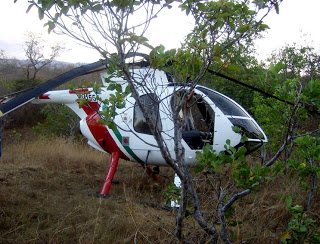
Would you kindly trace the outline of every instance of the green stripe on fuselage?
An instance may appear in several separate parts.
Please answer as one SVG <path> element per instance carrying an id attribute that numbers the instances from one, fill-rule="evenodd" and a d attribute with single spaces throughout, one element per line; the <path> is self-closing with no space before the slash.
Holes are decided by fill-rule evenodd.
<path id="1" fill-rule="evenodd" d="M 122 145 L 122 140 L 123 140 L 122 136 L 118 130 L 116 129 L 114 130 L 113 131 L 120 143 L 132 158 L 134 158 L 137 162 L 142 163 L 143 163 L 145 162 L 141 160 L 132 150 L 129 146 Z"/>

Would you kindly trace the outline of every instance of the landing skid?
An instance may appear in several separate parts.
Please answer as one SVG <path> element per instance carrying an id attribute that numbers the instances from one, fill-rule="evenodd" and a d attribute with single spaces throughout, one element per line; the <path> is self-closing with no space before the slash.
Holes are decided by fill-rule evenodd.
<path id="1" fill-rule="evenodd" d="M 110 161 L 110 165 L 107 173 L 102 187 L 100 191 L 99 195 L 104 196 L 108 195 L 110 190 L 111 185 L 112 183 L 117 184 L 119 184 L 119 181 L 112 180 L 115 174 L 119 160 L 120 155 L 119 152 L 112 152 L 111 154 Z M 158 176 L 157 171 L 155 171 L 149 166 L 144 166 L 145 169 L 148 175 L 150 175 L 153 179 L 153 180 L 157 181 L 159 180 Z"/>
<path id="2" fill-rule="evenodd" d="M 112 198 L 118 200 L 122 199 L 119 197 L 111 197 L 109 194 L 110 188 L 112 183 L 118 184 L 119 182 L 113 180 L 116 171 L 120 156 L 119 152 L 112 152 L 111 154 L 110 161 L 110 165 L 107 173 L 102 187 L 99 193 L 88 193 L 89 196 L 93 196 L 105 198 Z M 167 210 L 171 210 L 174 208 L 179 208 L 180 206 L 178 202 L 179 201 L 171 201 L 171 207 L 167 206 L 159 206 L 156 204 L 149 203 L 145 202 L 137 202 L 137 203 L 150 206 L 153 207 L 158 207 Z M 146 166 L 144 167 L 147 173 L 156 181 L 158 180 L 158 170 L 153 170 L 150 166 Z M 176 187 L 181 188 L 181 181 L 177 174 L 175 174 L 174 183 Z"/>
<path id="3" fill-rule="evenodd" d="M 106 176 L 102 187 L 99 194 L 102 196 L 106 196 L 109 193 L 113 178 L 115 174 L 119 160 L 119 156 L 120 156 L 119 152 L 112 152 L 111 155 L 110 165 Z"/>

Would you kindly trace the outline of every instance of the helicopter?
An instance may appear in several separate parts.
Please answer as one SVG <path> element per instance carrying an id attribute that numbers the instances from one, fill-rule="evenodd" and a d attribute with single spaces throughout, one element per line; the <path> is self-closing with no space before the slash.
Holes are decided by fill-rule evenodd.
<path id="1" fill-rule="evenodd" d="M 126 88 L 127 81 L 124 77 L 113 75 L 108 72 L 101 72 L 102 88 L 98 90 L 91 88 L 81 88 L 73 90 L 51 90 L 54 88 L 78 76 L 92 72 L 104 70 L 109 61 L 104 60 L 78 67 L 29 90 L 3 97 L 0 101 L 0 117 L 29 102 L 37 104 L 47 104 L 51 103 L 64 104 L 77 114 L 80 119 L 80 130 L 83 136 L 87 138 L 88 144 L 95 149 L 111 155 L 109 168 L 100 191 L 101 196 L 108 195 L 115 172 L 120 158 L 139 163 L 144 166 L 149 174 L 156 178 L 157 171 L 159 166 L 168 166 L 161 153 L 153 135 L 139 106 L 133 96 L 128 95 L 125 99 L 125 106 L 116 109 L 116 115 L 113 120 L 115 126 L 111 128 L 100 122 L 103 117 L 102 115 L 107 106 L 103 101 L 111 96 L 115 92 L 107 88 L 111 83 Z M 231 147 L 244 146 L 250 154 L 268 141 L 267 137 L 256 121 L 251 117 L 247 111 L 232 99 L 212 89 L 197 84 L 192 90 L 188 99 L 188 108 L 184 119 L 182 113 L 178 115 L 186 122 L 182 134 L 182 145 L 185 150 L 185 163 L 189 166 L 196 165 L 196 152 L 200 151 L 207 144 L 218 153 L 225 150 L 224 146 L 227 139 L 231 140 Z M 153 118 L 154 122 L 161 132 L 170 154 L 174 156 L 174 123 L 172 119 L 173 104 L 181 99 L 181 95 L 188 87 L 175 83 L 171 75 L 161 70 L 154 69 L 149 66 L 133 64 L 130 70 L 132 76 L 138 85 L 137 90 L 141 101 Z M 233 131 L 234 126 L 239 127 L 244 135 L 248 138 L 246 142 L 241 142 L 241 135 Z M 83 106 L 78 106 L 81 99 L 88 100 L 87 104 Z M 175 176 L 174 183 L 178 186 L 180 185 L 179 178 Z M 155 172 L 149 166 L 155 166 Z"/>

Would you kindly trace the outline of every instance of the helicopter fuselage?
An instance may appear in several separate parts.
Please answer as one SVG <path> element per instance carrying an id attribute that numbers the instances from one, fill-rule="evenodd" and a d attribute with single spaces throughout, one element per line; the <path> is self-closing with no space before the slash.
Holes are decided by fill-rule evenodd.
<path id="1" fill-rule="evenodd" d="M 114 92 L 107 89 L 107 83 L 98 94 L 89 88 L 74 90 L 50 91 L 35 99 L 33 103 L 61 103 L 66 105 L 80 117 L 80 129 L 82 133 L 88 140 L 88 144 L 98 150 L 111 154 L 117 152 L 121 158 L 149 165 L 165 166 L 167 165 L 161 154 L 156 142 L 142 114 L 141 110 L 133 97 L 129 95 L 126 99 L 126 107 L 116 110 L 117 114 L 113 121 L 117 128 L 112 129 L 100 122 L 102 118 L 100 114 L 107 106 L 101 102 Z M 249 153 L 267 141 L 266 135 L 252 117 L 238 104 L 231 99 L 211 89 L 201 86 L 196 86 L 192 97 L 189 102 L 187 115 L 185 119 L 185 126 L 182 133 L 182 144 L 185 149 L 185 163 L 192 166 L 196 161 L 195 156 L 197 151 L 201 150 L 206 143 L 210 144 L 213 150 L 219 152 L 223 150 L 227 139 L 231 140 L 231 146 L 236 147 L 240 145 L 245 145 Z M 162 71 L 149 69 L 140 69 L 135 71 L 140 80 L 146 83 L 149 89 L 138 88 L 141 101 L 148 105 L 155 97 L 159 102 L 149 107 L 150 112 L 158 115 L 156 122 L 162 134 L 163 139 L 173 158 L 174 158 L 174 123 L 172 117 L 172 106 L 174 98 L 185 88 L 169 82 L 166 74 Z M 241 135 L 233 131 L 233 125 L 241 128 L 242 132 L 248 139 L 246 143 L 241 143 Z M 88 105 L 80 108 L 78 99 L 85 99 L 89 101 Z M 114 78 L 113 81 L 124 86 L 126 81 L 120 78 Z M 103 82 L 108 75 L 103 72 L 102 76 Z"/>

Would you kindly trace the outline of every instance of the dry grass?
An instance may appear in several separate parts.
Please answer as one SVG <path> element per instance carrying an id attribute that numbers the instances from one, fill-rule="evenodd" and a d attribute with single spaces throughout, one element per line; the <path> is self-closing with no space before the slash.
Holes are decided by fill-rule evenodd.
<path id="1" fill-rule="evenodd" d="M 27 142 L 21 139 L 19 143 L 7 143 L 3 148 L 3 156 L 0 162 L 0 243 L 46 243 L 122 243 L 127 242 L 131 243 L 134 239 L 149 243 L 160 242 L 168 236 L 173 239 L 171 232 L 174 221 L 173 213 L 145 207 L 141 205 L 122 200 L 104 199 L 86 196 L 88 192 L 99 191 L 103 181 L 108 165 L 109 156 L 94 150 L 85 145 L 78 145 L 64 139 L 53 138 L 34 140 Z M 152 182 L 139 164 L 123 161 L 119 163 L 118 170 L 115 177 L 121 183 L 112 186 L 110 194 L 119 196 L 124 199 L 151 201 L 158 199 L 158 203 L 163 202 L 162 193 L 169 181 L 164 179 L 157 182 Z M 13 141 L 17 141 L 20 137 L 15 136 Z M 162 217 L 158 217 L 158 211 Z M 154 232 L 149 229 L 158 230 Z"/>
<path id="2" fill-rule="evenodd" d="M 161 204 L 165 202 L 163 192 L 171 181 L 162 176 L 159 182 L 155 182 L 145 173 L 140 165 L 124 161 L 120 162 L 115 177 L 120 183 L 112 186 L 110 194 L 116 196 L 120 196 L 121 200 L 95 198 L 87 196 L 88 192 L 99 191 L 103 181 L 109 162 L 109 156 L 92 149 L 84 144 L 76 144 L 62 138 L 38 139 L 30 140 L 33 133 L 29 132 L 20 136 L 16 135 L 8 135 L 3 148 L 3 156 L 0 160 L 0 243 L 152 243 L 177 243 L 173 233 L 175 221 L 174 213 L 137 204 L 135 201 L 144 201 Z M 283 196 L 295 194 L 301 201 L 305 197 L 296 184 L 288 181 L 284 178 L 278 177 L 274 182 L 266 183 L 259 192 L 250 195 L 240 201 L 235 205 L 236 209 L 233 219 L 242 222 L 230 229 L 232 233 L 233 239 L 236 243 L 278 243 L 281 233 L 285 230 L 290 217 L 286 211 Z M 187 237 L 195 243 L 206 243 L 210 240 L 192 219 L 188 217 L 185 227 Z M 207 210 L 213 212 L 212 202 L 208 201 L 210 190 L 200 182 L 198 186 L 204 190 Z M 173 174 L 171 170 L 165 168 L 162 173 L 172 178 Z M 319 209 L 319 197 L 317 194 L 314 209 Z M 128 199 L 133 201 L 124 201 Z"/>

